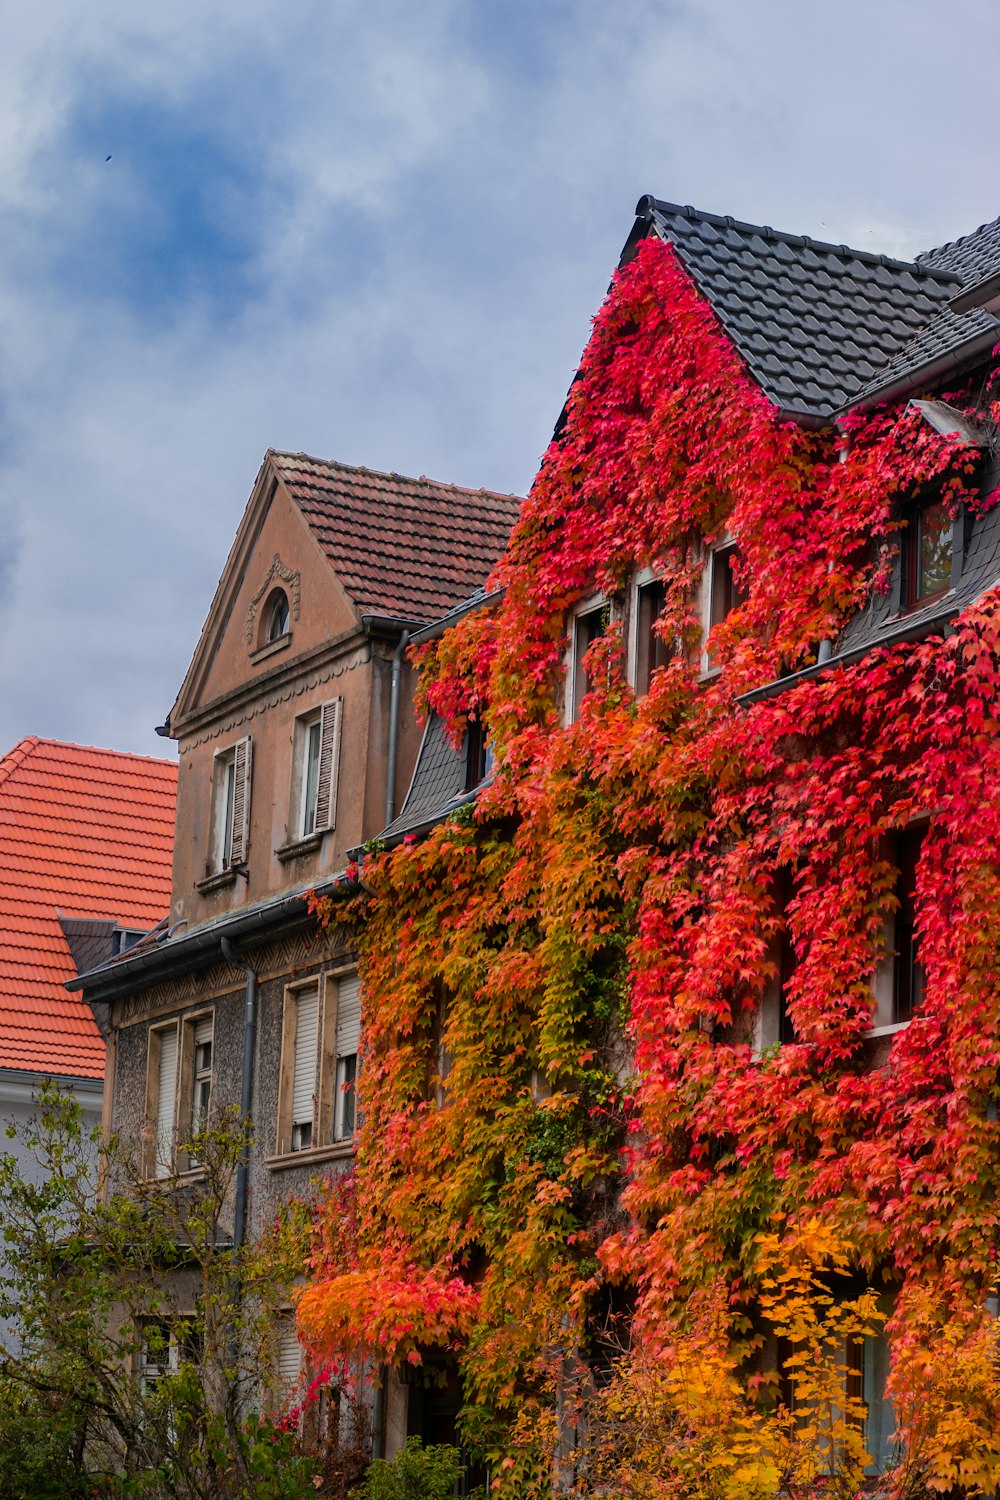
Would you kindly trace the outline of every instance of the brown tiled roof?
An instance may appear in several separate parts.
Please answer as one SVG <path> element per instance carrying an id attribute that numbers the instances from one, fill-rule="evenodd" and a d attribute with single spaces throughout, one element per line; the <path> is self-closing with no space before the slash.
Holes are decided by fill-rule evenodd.
<path id="1" fill-rule="evenodd" d="M 458 487 L 424 478 L 415 479 L 272 450 L 268 457 L 312 529 L 344 587 L 360 613 L 425 623 L 436 619 L 470 595 L 487 578 L 505 546 L 520 505 L 520 497 Z"/>
<path id="2" fill-rule="evenodd" d="M 169 909 L 177 768 L 170 762 L 30 737 L 0 759 L 0 1068 L 72 1077 L 103 1077 L 105 1049 L 89 1006 L 62 986 L 77 973 L 63 923 L 68 919 L 106 919 L 123 928 L 146 930 Z"/>

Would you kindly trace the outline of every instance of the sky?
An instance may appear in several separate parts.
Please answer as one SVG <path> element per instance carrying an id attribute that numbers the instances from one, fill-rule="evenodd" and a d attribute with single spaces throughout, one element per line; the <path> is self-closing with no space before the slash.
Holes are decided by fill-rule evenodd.
<path id="1" fill-rule="evenodd" d="M 0 80 L 0 734 L 0 753 L 29 733 L 163 756 L 175 748 L 153 733 L 173 703 L 267 447 L 521 494 L 532 479 L 643 193 L 889 255 L 910 256 L 1000 215 L 992 66 L 1000 48 L 1000 5 L 986 0 L 858 0 L 491 0 L 174 0 L 160 7 L 112 0 L 4 0 Z"/>

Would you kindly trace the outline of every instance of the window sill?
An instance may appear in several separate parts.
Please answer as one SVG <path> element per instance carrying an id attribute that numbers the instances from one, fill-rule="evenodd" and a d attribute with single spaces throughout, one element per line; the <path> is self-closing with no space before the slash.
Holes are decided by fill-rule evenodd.
<path id="1" fill-rule="evenodd" d="M 265 1159 L 264 1165 L 271 1170 L 275 1171 L 316 1164 L 328 1161 L 345 1160 L 351 1159 L 354 1154 L 354 1140 L 338 1141 L 327 1145 L 274 1155 Z"/>
<path id="2" fill-rule="evenodd" d="M 321 829 L 302 838 L 290 842 L 274 850 L 276 859 L 284 863 L 314 853 L 320 848 L 326 830 Z"/>
<path id="3" fill-rule="evenodd" d="M 865 1039 L 876 1039 L 894 1035 L 904 1030 L 910 1025 L 910 1021 L 903 1021 L 871 1028 L 865 1034 Z"/>
<path id="4" fill-rule="evenodd" d="M 274 641 L 269 642 L 248 654 L 251 665 L 256 665 L 288 648 L 292 640 L 292 632 L 288 632 Z"/>
<path id="5" fill-rule="evenodd" d="M 237 865 L 214 873 L 195 883 L 195 889 L 200 893 L 205 894 L 231 886 L 236 882 L 238 876 L 247 874 L 246 865 Z"/>
<path id="6" fill-rule="evenodd" d="M 191 1166 L 175 1172 L 173 1180 L 179 1187 L 195 1185 L 205 1180 L 207 1173 L 206 1167 L 200 1164 L 196 1166 Z"/>

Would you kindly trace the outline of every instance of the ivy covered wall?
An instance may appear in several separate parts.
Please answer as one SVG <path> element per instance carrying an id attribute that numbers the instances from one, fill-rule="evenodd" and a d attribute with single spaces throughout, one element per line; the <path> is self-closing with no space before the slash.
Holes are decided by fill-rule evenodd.
<path id="1" fill-rule="evenodd" d="M 887 1327 L 896 1442 L 880 1455 L 898 1495 L 995 1484 L 1000 1476 L 1000 1395 L 987 1299 L 997 1278 L 1000 1024 L 1000 743 L 996 721 L 1000 620 L 994 591 L 971 602 L 948 632 L 869 653 L 746 704 L 741 695 L 807 666 L 890 579 L 913 503 L 931 493 L 953 514 L 984 515 L 981 450 L 935 432 L 910 405 L 848 419 L 839 435 L 785 424 L 755 386 L 669 247 L 649 239 L 617 277 L 595 324 L 565 415 L 493 581 L 503 596 L 422 650 L 423 700 L 460 732 L 470 712 L 489 727 L 497 773 L 472 814 L 364 863 L 364 887 L 319 915 L 356 924 L 366 1003 L 357 1172 L 317 1210 L 311 1283 L 299 1306 L 300 1325 L 320 1358 L 419 1362 L 445 1348 L 462 1370 L 467 1444 L 489 1460 L 497 1493 L 527 1497 L 559 1486 L 620 1496 L 802 1494 L 823 1474 L 829 1492 L 854 1495 L 869 1464 L 871 1401 L 850 1351 Z M 911 893 L 922 986 L 910 1021 L 875 1040 L 877 978 L 893 960 L 903 830 L 920 828 Z M 638 569 L 665 581 L 658 629 L 668 660 L 638 701 L 628 681 L 623 620 Z M 574 723 L 564 713 L 567 621 L 575 605 L 599 591 L 610 603 L 586 661 L 591 688 Z M 714 631 L 706 674 L 700 609 L 707 547 L 736 538 L 738 605 Z M 947 398 L 989 428 L 1000 391 L 983 370 Z M 784 1044 L 764 1045 L 768 1006 L 784 1006 Z"/>

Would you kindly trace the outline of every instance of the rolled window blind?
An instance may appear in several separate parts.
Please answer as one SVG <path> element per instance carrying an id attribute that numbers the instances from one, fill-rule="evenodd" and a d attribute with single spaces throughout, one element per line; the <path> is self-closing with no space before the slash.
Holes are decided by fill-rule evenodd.
<path id="1" fill-rule="evenodd" d="M 296 1020 L 292 1101 L 292 1125 L 311 1122 L 313 1118 L 317 1060 L 318 1022 L 318 989 L 299 993 L 296 1000 Z"/>
<path id="2" fill-rule="evenodd" d="M 160 1033 L 156 1128 L 156 1176 L 168 1176 L 173 1171 L 174 1119 L 176 1096 L 178 1049 L 178 1031 L 174 1028 Z"/>
<path id="3" fill-rule="evenodd" d="M 336 1052 L 338 1057 L 344 1057 L 356 1054 L 359 1049 L 360 1031 L 360 981 L 357 975 L 352 975 L 339 980 L 336 1033 Z"/>

